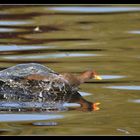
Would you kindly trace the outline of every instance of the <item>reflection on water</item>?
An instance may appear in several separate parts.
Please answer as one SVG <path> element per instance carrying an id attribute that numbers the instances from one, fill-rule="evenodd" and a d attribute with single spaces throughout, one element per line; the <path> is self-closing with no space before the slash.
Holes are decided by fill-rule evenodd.
<path id="1" fill-rule="evenodd" d="M 133 86 L 109 86 L 105 88 L 119 89 L 130 90 L 140 90 L 140 86 L 136 86 L 132 85 Z"/>
<path id="2" fill-rule="evenodd" d="M 0 52 L 5 51 L 17 51 L 30 50 L 37 50 L 50 48 L 54 48 L 54 46 L 37 46 L 33 45 L 35 46 L 27 45 L 2 45 L 4 46 L 0 45 Z"/>
<path id="3" fill-rule="evenodd" d="M 0 16 L 5 15 L 7 15 L 8 12 L 4 11 L 1 11 Z"/>
<path id="4" fill-rule="evenodd" d="M 118 131 L 122 132 L 126 134 L 131 134 L 126 130 L 118 128 L 117 131 Z"/>
<path id="5" fill-rule="evenodd" d="M 137 31 L 130 31 L 127 33 L 136 34 L 140 34 L 140 31 L 136 30 Z"/>
<path id="6" fill-rule="evenodd" d="M 0 117 L 0 122 L 4 122 L 19 121 L 24 121 L 39 120 L 49 120 L 52 119 L 50 120 L 56 119 L 60 119 L 64 117 L 63 115 L 59 115 L 47 114 L 1 114 Z"/>
<path id="7" fill-rule="evenodd" d="M 48 9 L 60 11 L 69 12 L 82 12 L 87 13 L 85 12 L 98 13 L 106 13 L 111 12 L 109 13 L 117 12 L 121 12 L 136 11 L 140 11 L 140 8 L 138 7 L 54 7 L 50 8 L 46 8 Z"/>
<path id="8" fill-rule="evenodd" d="M 112 79 L 125 78 L 127 76 L 115 75 L 101 75 L 102 79 L 105 79 L 103 80 L 108 79 Z"/>
<path id="9" fill-rule="evenodd" d="M 59 124 L 56 122 L 36 122 L 32 123 L 34 126 L 57 126 Z"/>
<path id="10" fill-rule="evenodd" d="M 92 94 L 93 93 L 90 93 L 79 91 L 80 95 L 83 96 L 88 96 Z"/>
<path id="11" fill-rule="evenodd" d="M 0 32 L 13 32 L 18 31 L 12 28 L 0 28 Z"/>
<path id="12" fill-rule="evenodd" d="M 26 56 L 26 57 L 21 55 L 19 56 L 20 55 L 14 56 L 15 55 L 9 56 L 4 56 L 1 58 L 13 60 L 20 59 L 20 60 L 25 59 L 23 60 L 29 59 L 27 60 L 32 59 L 36 60 L 37 58 L 37 60 L 39 59 L 43 59 L 58 58 L 62 58 L 77 57 L 82 57 L 95 56 L 99 56 L 99 54 L 88 54 L 84 53 L 86 54 L 82 53 L 58 53 L 60 54 L 55 53 L 53 54 L 43 54 L 39 55 L 41 54 L 37 55 L 32 55 Z"/>
<path id="13" fill-rule="evenodd" d="M 133 100 L 129 100 L 129 102 L 138 103 L 140 103 L 140 99 L 137 99 Z"/>
<path id="14" fill-rule="evenodd" d="M 54 131 L 56 135 L 139 135 L 140 118 L 139 107 L 140 100 L 139 95 L 140 86 L 139 85 L 140 80 L 139 71 L 139 62 L 140 42 L 139 35 L 140 5 L 112 5 L 100 6 L 96 5 L 70 6 L 51 6 L 45 5 L 31 6 L 27 5 L 17 6 L 6 6 L 2 5 L 0 9 L 0 65 L 1 69 L 6 68 L 25 62 L 42 63 L 46 66 L 48 66 L 60 73 L 69 72 L 78 74 L 82 71 L 89 69 L 95 69 L 103 79 L 102 81 L 95 81 L 95 79 L 90 80 L 79 87 L 80 91 L 78 95 L 73 97 L 70 103 L 64 103 L 63 107 L 64 111 L 54 110 L 46 110 L 41 107 L 40 103 L 35 103 L 39 107 L 34 110 L 31 102 L 27 102 L 28 109 L 24 108 L 20 109 L 18 104 L 14 102 L 4 102 L 0 99 L 1 108 L 0 111 L 0 135 L 54 135 Z M 87 103 L 86 101 L 101 103 L 99 111 L 85 110 L 81 108 L 81 102 Z M 11 104 L 14 108 L 9 108 Z M 56 120 L 51 121 L 52 117 Z M 47 127 L 50 126 L 55 126 L 56 123 L 56 127 Z M 37 26 L 40 30 L 38 31 Z M 45 126 L 40 128 L 40 126 Z"/>
<path id="15" fill-rule="evenodd" d="M 17 26 L 27 24 L 31 24 L 33 22 L 29 21 L 11 21 L 7 20 L 6 22 L 6 20 L 4 21 L 0 20 L 0 25 L 5 25 L 3 26 L 7 25 L 6 26 L 16 25 Z"/>

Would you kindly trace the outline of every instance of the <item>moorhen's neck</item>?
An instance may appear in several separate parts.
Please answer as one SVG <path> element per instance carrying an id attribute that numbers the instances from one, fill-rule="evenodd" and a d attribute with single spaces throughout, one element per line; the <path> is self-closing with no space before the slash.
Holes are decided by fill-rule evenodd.
<path id="1" fill-rule="evenodd" d="M 69 73 L 62 73 L 60 74 L 64 77 L 63 78 L 67 80 L 71 86 L 76 87 L 88 80 L 94 77 L 94 72 L 90 70 L 88 71 L 81 73 L 83 74 L 77 75 L 79 76 Z"/>

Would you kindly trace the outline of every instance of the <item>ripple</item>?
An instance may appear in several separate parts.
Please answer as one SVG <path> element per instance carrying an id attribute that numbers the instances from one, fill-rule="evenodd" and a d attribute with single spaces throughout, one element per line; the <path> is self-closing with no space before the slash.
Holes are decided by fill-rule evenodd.
<path id="1" fill-rule="evenodd" d="M 47 9 L 59 11 L 70 12 L 77 12 L 90 13 L 88 12 L 93 13 L 106 13 L 119 12 L 123 12 L 136 11 L 140 11 L 140 7 L 103 7 L 99 6 L 101 7 L 55 7 L 47 8 Z"/>
<path id="2" fill-rule="evenodd" d="M 16 29 L 12 28 L 0 28 L 0 32 L 13 32 L 18 31 Z"/>
<path id="3" fill-rule="evenodd" d="M 130 134 L 130 132 L 124 129 L 120 128 L 119 128 L 116 130 L 122 132 L 126 134 Z"/>
<path id="4" fill-rule="evenodd" d="M 140 99 L 137 99 L 133 100 L 129 100 L 129 102 L 138 103 L 140 103 Z"/>
<path id="5" fill-rule="evenodd" d="M 31 24 L 33 22 L 29 21 L 12 21 L 6 20 L 8 21 L 3 20 L 5 21 L 0 20 L 0 25 L 11 25 L 9 26 L 14 25 L 18 25 Z"/>
<path id="6" fill-rule="evenodd" d="M 60 119 L 65 117 L 62 115 L 47 114 L 0 114 L 0 122 L 4 122 L 19 121 L 24 121 L 39 120 L 45 120 Z"/>
<path id="7" fill-rule="evenodd" d="M 0 31 L 0 33 L 10 33 L 8 32 L 12 33 L 16 33 L 23 32 L 27 31 L 27 29 L 23 29 L 11 28 L 2 28 L 1 26 Z"/>
<path id="8" fill-rule="evenodd" d="M 32 123 L 34 126 L 57 126 L 59 124 L 56 122 L 36 122 Z"/>
<path id="9" fill-rule="evenodd" d="M 101 56 L 98 54 L 92 54 L 78 53 L 61 53 L 57 54 L 56 53 L 52 54 L 47 54 L 33 55 L 27 56 L 23 55 L 25 56 L 20 55 L 19 57 L 19 55 L 13 56 L 15 55 L 9 56 L 3 56 L 4 59 L 10 59 L 14 60 L 21 59 L 19 60 L 24 59 L 29 59 L 27 60 L 32 59 L 38 59 L 36 60 L 41 59 L 56 58 L 62 58 L 77 57 L 82 57 L 97 56 Z"/>
<path id="10" fill-rule="evenodd" d="M 127 76 L 115 75 L 99 75 L 101 76 L 103 80 L 108 79 L 112 79 L 125 78 Z"/>
<path id="11" fill-rule="evenodd" d="M 36 46 L 24 45 L 26 46 L 20 45 L 10 45 L 12 46 L 6 45 L 0 45 L 0 52 L 5 51 L 18 51 L 29 50 L 33 50 L 40 49 L 38 50 L 43 49 L 50 48 L 54 48 L 54 46 Z"/>
<path id="12" fill-rule="evenodd" d="M 109 87 L 105 87 L 108 88 L 116 89 L 129 90 L 140 90 L 140 86 L 107 86 Z"/>
<path id="13" fill-rule="evenodd" d="M 79 92 L 81 96 L 88 96 L 92 94 L 90 93 L 79 91 L 77 92 Z"/>
<path id="14" fill-rule="evenodd" d="M 136 31 L 130 31 L 127 33 L 136 34 L 140 34 L 140 31 L 138 30 L 134 30 Z"/>
<path id="15" fill-rule="evenodd" d="M 9 132 L 13 132 L 15 130 L 9 129 L 0 129 L 0 134 Z"/>
<path id="16" fill-rule="evenodd" d="M 0 16 L 7 15 L 9 13 L 6 11 L 1 11 L 0 14 Z"/>

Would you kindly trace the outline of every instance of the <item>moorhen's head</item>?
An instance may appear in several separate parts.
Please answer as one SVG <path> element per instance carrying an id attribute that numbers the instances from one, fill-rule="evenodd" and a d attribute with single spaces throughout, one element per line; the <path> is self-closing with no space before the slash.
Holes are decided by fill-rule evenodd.
<path id="1" fill-rule="evenodd" d="M 93 70 L 89 70 L 84 72 L 80 75 L 81 78 L 87 80 L 85 79 L 90 79 L 95 78 L 93 79 L 101 80 L 102 78 Z"/>

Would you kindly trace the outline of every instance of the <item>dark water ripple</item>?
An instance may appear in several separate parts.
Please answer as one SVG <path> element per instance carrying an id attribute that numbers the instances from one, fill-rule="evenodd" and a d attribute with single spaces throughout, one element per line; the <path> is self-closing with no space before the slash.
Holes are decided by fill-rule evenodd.
<path id="1" fill-rule="evenodd" d="M 35 17 L 43 15 L 42 13 L 34 12 L 30 13 L 21 13 L 17 14 L 19 13 L 11 14 L 10 13 L 4 14 L 0 14 L 0 20 L 12 20 L 10 19 L 14 20 L 21 19 L 19 20 L 27 19 L 31 19 Z"/>

